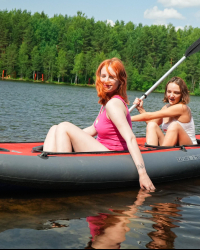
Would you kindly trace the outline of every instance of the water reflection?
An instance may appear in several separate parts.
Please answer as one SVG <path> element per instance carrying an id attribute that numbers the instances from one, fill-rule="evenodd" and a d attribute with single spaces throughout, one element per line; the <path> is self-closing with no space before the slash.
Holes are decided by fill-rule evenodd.
<path id="1" fill-rule="evenodd" d="M 109 214 L 102 213 L 97 216 L 93 216 L 87 217 L 87 221 L 89 226 L 91 235 L 92 237 L 86 249 L 120 249 L 122 244 L 126 239 L 126 235 L 131 229 L 128 225 L 135 219 L 139 218 L 137 214 L 139 211 L 140 206 L 142 206 L 146 199 L 152 196 L 148 191 L 140 190 L 137 196 L 136 200 L 132 206 L 129 206 L 127 211 L 121 210 L 110 210 L 114 213 L 117 213 L 117 215 Z M 181 221 L 174 219 L 181 217 L 181 210 L 179 204 L 167 203 L 159 203 L 154 205 L 149 206 L 153 209 L 144 211 L 144 213 L 153 215 L 150 217 L 145 218 L 154 222 L 153 227 L 154 231 L 147 234 L 153 240 L 146 244 L 146 247 L 152 249 L 174 249 L 174 242 L 177 236 L 171 229 L 180 227 L 175 224 Z"/>
<path id="2" fill-rule="evenodd" d="M 153 249 L 173 249 L 175 240 L 177 238 L 176 234 L 172 231 L 171 230 L 172 228 L 176 228 L 180 227 L 175 224 L 176 223 L 181 221 L 173 218 L 181 217 L 180 211 L 180 205 L 171 203 L 159 203 L 155 205 L 151 205 L 152 209 L 145 212 L 150 213 L 153 217 L 154 218 L 150 219 L 156 223 L 152 227 L 157 231 L 153 231 L 148 234 L 148 236 L 153 240 L 145 246 L 148 248 Z"/>
<path id="3" fill-rule="evenodd" d="M 44 224 L 41 228 L 38 228 L 38 230 L 48 230 L 58 228 L 56 229 L 65 228 L 69 227 L 69 220 L 60 220 L 58 221 L 50 220 L 45 223 Z"/>
<path id="4" fill-rule="evenodd" d="M 29 248 L 48 248 L 105 249 L 134 248 L 164 249 L 185 248 L 192 246 L 199 246 L 199 237 L 200 229 L 198 220 L 199 212 L 199 204 L 200 200 L 199 196 L 190 196 L 200 192 L 199 183 L 194 189 L 189 180 L 185 186 L 188 191 L 191 187 L 191 192 L 183 190 L 182 184 L 178 183 L 176 186 L 176 193 L 173 192 L 174 186 L 165 184 L 165 190 L 158 189 L 156 192 L 150 193 L 142 190 L 120 191 L 111 193 L 102 191 L 98 193 L 91 192 L 83 194 L 68 194 L 53 198 L 51 193 L 48 197 L 38 195 L 21 199 L 21 198 L 9 199 L 5 197 L 0 199 L 0 240 L 2 248 L 24 247 Z"/>
<path id="5" fill-rule="evenodd" d="M 132 230 L 128 226 L 130 219 L 139 218 L 136 214 L 139 206 L 142 206 L 146 198 L 152 196 L 146 191 L 140 190 L 137 196 L 136 200 L 132 206 L 129 206 L 127 211 L 121 210 L 110 210 L 114 213 L 116 213 L 119 215 L 105 214 L 100 214 L 97 216 L 93 216 L 86 218 L 89 225 L 90 231 L 92 238 L 88 245 L 87 249 L 95 248 L 96 249 L 120 249 L 121 245 L 126 239 L 126 233 Z"/>

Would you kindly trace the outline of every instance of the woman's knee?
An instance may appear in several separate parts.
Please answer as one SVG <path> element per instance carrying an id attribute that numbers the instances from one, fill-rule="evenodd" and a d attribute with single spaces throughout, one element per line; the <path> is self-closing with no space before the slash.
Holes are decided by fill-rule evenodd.
<path id="1" fill-rule="evenodd" d="M 151 132 L 152 130 L 156 130 L 158 128 L 158 124 L 155 122 L 150 122 L 148 123 L 146 128 L 147 132 Z"/>
<path id="2" fill-rule="evenodd" d="M 178 131 L 181 127 L 181 125 L 180 124 L 176 122 L 172 122 L 169 126 L 167 132 L 173 131 L 177 131 L 178 133 Z"/>
<path id="3" fill-rule="evenodd" d="M 56 132 L 68 132 L 70 129 L 72 125 L 71 123 L 67 122 L 64 122 L 60 123 L 58 126 L 57 124 Z"/>
<path id="4" fill-rule="evenodd" d="M 58 125 L 55 125 L 51 127 L 49 131 L 49 133 L 55 133 Z"/>

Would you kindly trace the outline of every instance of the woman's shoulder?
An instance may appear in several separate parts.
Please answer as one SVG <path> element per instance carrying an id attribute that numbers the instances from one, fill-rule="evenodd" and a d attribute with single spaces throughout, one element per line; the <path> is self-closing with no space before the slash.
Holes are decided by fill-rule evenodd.
<path id="1" fill-rule="evenodd" d="M 115 108 L 113 109 L 119 108 L 123 108 L 123 110 L 125 106 L 123 101 L 121 99 L 117 98 L 114 98 L 110 99 L 106 105 L 106 109 L 112 109 Z"/>
<path id="2" fill-rule="evenodd" d="M 161 110 L 167 109 L 167 108 L 171 106 L 168 104 L 167 104 L 163 106 Z"/>
<path id="3" fill-rule="evenodd" d="M 119 104 L 123 104 L 123 102 L 120 98 L 116 98 L 114 97 L 108 101 L 106 105 L 107 106 L 111 106 L 116 104 L 121 105 Z"/>
<path id="4" fill-rule="evenodd" d="M 119 95 L 115 95 L 109 100 L 117 99 L 122 101 L 123 102 L 124 102 L 123 98 Z"/>
<path id="5" fill-rule="evenodd" d="M 169 109 L 172 110 L 172 109 L 178 111 L 183 114 L 188 113 L 188 110 L 190 110 L 188 106 L 187 105 L 182 103 L 179 103 L 171 106 L 170 104 Z"/>
<path id="6" fill-rule="evenodd" d="M 189 107 L 188 108 L 187 104 L 181 103 L 174 105 L 178 107 L 176 108 L 180 108 L 184 111 L 188 111 Z"/>
<path id="7" fill-rule="evenodd" d="M 182 108 L 183 110 L 187 110 L 189 108 L 186 104 L 180 103 L 173 105 L 167 104 L 161 108 L 163 109 L 172 108 L 172 107 L 175 108 Z"/>

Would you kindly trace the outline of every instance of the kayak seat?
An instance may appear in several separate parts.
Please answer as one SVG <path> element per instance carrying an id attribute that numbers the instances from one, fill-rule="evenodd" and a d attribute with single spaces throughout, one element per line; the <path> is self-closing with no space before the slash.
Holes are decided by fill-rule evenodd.
<path id="1" fill-rule="evenodd" d="M 9 152 L 11 151 L 3 148 L 0 148 L 0 152 Z"/>
<path id="2" fill-rule="evenodd" d="M 43 145 L 35 147 L 32 148 L 32 152 L 43 152 Z"/>
<path id="3" fill-rule="evenodd" d="M 35 147 L 32 148 L 32 152 L 43 152 L 43 145 Z M 73 151 L 74 153 L 74 150 Z M 52 151 L 52 153 L 53 153 L 53 152 Z"/>

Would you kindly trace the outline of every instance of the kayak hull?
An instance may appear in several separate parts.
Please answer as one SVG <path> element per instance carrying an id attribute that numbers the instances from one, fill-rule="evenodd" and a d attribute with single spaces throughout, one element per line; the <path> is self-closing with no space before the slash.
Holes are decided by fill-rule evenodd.
<path id="1" fill-rule="evenodd" d="M 103 189 L 127 187 L 139 185 L 138 173 L 129 152 L 112 152 L 108 153 L 104 152 L 79 154 L 51 155 L 41 156 L 41 153 L 30 151 L 29 154 L 21 155 L 20 152 L 13 150 L 15 152 L 0 152 L 0 183 L 40 189 L 52 189 L 74 190 L 93 189 Z M 142 152 L 147 172 L 154 184 L 164 182 L 172 181 L 200 176 L 200 145 L 199 147 L 182 149 L 148 150 Z"/>

